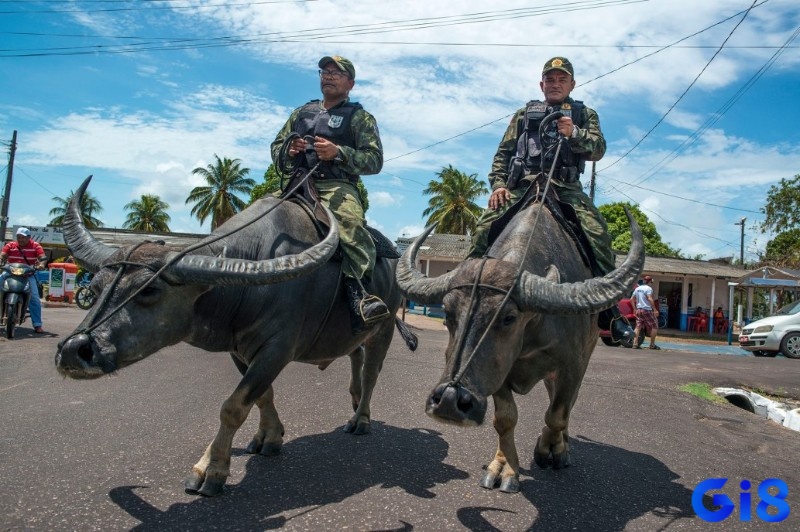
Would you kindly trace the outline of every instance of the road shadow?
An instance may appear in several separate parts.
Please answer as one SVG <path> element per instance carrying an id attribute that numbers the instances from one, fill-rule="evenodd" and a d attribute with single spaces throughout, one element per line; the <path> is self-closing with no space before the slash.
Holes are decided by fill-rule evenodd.
<path id="1" fill-rule="evenodd" d="M 144 486 L 122 486 L 109 491 L 109 498 L 128 514 L 142 522 L 132 530 L 268 530 L 286 526 L 292 517 L 326 505 L 338 503 L 371 487 L 391 488 L 398 487 L 415 497 L 432 498 L 436 495 L 430 490 L 437 485 L 469 477 L 466 472 L 444 463 L 450 447 L 439 432 L 426 429 L 403 429 L 372 421 L 372 435 L 358 438 L 339 430 L 330 433 L 306 436 L 286 442 L 279 457 L 252 456 L 248 459 L 244 478 L 236 486 L 226 486 L 223 496 L 209 499 L 200 497 L 188 503 L 175 503 L 163 512 L 145 500 L 147 493 Z M 412 530 L 411 524 L 398 521 L 398 530 Z M 245 455 L 242 449 L 234 449 L 234 456 Z"/>
<path id="2" fill-rule="evenodd" d="M 645 514 L 653 513 L 671 522 L 678 519 L 693 518 L 695 514 L 691 506 L 692 491 L 676 482 L 680 478 L 663 463 L 651 456 L 600 443 L 580 436 L 570 440 L 572 466 L 562 470 L 540 469 L 531 460 L 531 470 L 520 469 L 523 475 L 531 477 L 521 481 L 521 493 L 513 496 L 523 496 L 536 508 L 538 516 L 526 531 L 581 530 L 613 531 L 624 530 L 629 522 Z M 499 530 L 490 523 L 491 512 L 505 511 L 499 508 L 465 507 L 458 510 L 458 517 L 461 523 L 470 530 L 491 531 Z M 668 522 L 662 529 L 669 527 Z"/>

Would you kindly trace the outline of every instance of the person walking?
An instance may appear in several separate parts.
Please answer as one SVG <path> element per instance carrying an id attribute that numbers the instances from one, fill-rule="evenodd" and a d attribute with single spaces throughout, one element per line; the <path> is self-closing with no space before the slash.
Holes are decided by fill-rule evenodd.
<path id="1" fill-rule="evenodd" d="M 658 330 L 658 322 L 659 308 L 657 303 L 654 299 L 652 285 L 653 280 L 651 276 L 647 275 L 643 277 L 644 283 L 638 286 L 634 291 L 630 301 L 635 305 L 636 323 L 634 334 L 634 348 L 641 349 L 641 344 L 644 340 L 639 338 L 640 332 L 649 332 L 650 342 L 649 348 L 655 350 L 662 349 L 655 343 Z"/>

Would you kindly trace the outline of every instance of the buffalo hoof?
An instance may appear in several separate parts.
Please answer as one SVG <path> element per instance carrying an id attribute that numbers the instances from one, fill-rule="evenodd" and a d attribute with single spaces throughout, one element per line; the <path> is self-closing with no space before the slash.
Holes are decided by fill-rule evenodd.
<path id="1" fill-rule="evenodd" d="M 273 456 L 278 456 L 281 452 L 282 447 L 282 443 L 268 442 L 261 447 L 260 453 L 261 455 L 270 457 Z"/>
<path id="2" fill-rule="evenodd" d="M 480 484 L 481 487 L 487 489 L 494 489 L 498 485 L 499 481 L 499 476 L 491 472 L 487 472 L 481 481 Z"/>
<path id="3" fill-rule="evenodd" d="M 552 465 L 553 469 L 560 469 L 565 468 L 571 465 L 571 463 L 569 451 L 565 451 L 564 453 L 558 454 L 552 454 Z"/>
<path id="4" fill-rule="evenodd" d="M 351 420 L 343 427 L 344 432 L 349 433 L 356 435 L 365 435 L 370 433 L 371 429 L 369 423 L 357 423 Z"/>
<path id="5" fill-rule="evenodd" d="M 197 494 L 199 491 L 203 483 L 204 477 L 198 473 L 194 471 L 190 475 L 185 478 L 184 483 L 184 488 L 186 493 L 193 494 Z"/>
<path id="6" fill-rule="evenodd" d="M 520 484 L 518 478 L 515 476 L 504 477 L 500 486 L 500 491 L 506 493 L 516 493 L 520 491 Z"/>
<path id="7" fill-rule="evenodd" d="M 544 469 L 551 467 L 555 470 L 565 468 L 571 465 L 571 461 L 569 451 L 565 450 L 563 453 L 555 454 L 549 451 L 545 452 L 540 451 L 539 445 L 540 443 L 541 435 L 537 440 L 537 441 L 534 451 L 534 461 L 539 468 Z"/>
<path id="8" fill-rule="evenodd" d="M 214 497 L 218 496 L 222 494 L 225 483 L 225 478 L 216 478 L 207 476 L 202 486 L 198 492 L 201 495 L 209 497 Z"/>
<path id="9" fill-rule="evenodd" d="M 261 445 L 258 441 L 257 439 L 253 439 L 248 445 L 244 451 L 248 454 L 259 454 L 261 450 Z"/>

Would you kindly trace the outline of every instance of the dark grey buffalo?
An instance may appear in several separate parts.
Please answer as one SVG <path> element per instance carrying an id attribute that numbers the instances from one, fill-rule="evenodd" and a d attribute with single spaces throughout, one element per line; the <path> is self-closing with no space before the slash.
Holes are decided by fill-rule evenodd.
<path id="1" fill-rule="evenodd" d="M 187 491 L 208 495 L 219 495 L 229 474 L 232 440 L 254 403 L 260 410 L 259 428 L 246 451 L 274 456 L 281 448 L 284 431 L 273 402 L 273 381 L 287 364 L 294 361 L 318 364 L 322 368 L 338 357 L 350 355 L 352 370 L 350 391 L 355 412 L 344 429 L 359 435 L 370 431 L 370 399 L 396 324 L 403 334 L 409 332 L 394 316 L 402 299 L 395 282 L 396 259 L 378 259 L 370 289 L 386 303 L 393 316 L 356 335 L 352 335 L 346 297 L 340 286 L 340 262 L 329 262 L 338 245 L 338 228 L 335 221 L 321 242 L 316 227 L 302 206 L 268 197 L 258 201 L 188 250 L 175 251 L 153 242 L 117 249 L 98 242 L 82 224 L 78 204 L 89 182 L 88 178 L 75 194 L 64 218 L 63 236 L 75 258 L 88 269 L 96 272 L 91 287 L 100 297 L 78 328 L 60 345 L 54 361 L 60 374 L 74 378 L 93 378 L 113 372 L 149 356 L 164 347 L 183 341 L 209 351 L 229 351 L 243 378 L 230 397 L 222 405 L 218 433 L 185 482 Z M 404 336 L 410 348 L 414 335 Z"/>
<path id="2" fill-rule="evenodd" d="M 544 416 L 545 425 L 535 447 L 534 458 L 538 466 L 559 468 L 569 464 L 568 422 L 587 366 L 598 337 L 597 314 L 627 294 L 642 269 L 644 258 L 642 237 L 637 225 L 629 213 L 633 240 L 630 252 L 622 266 L 604 277 L 593 278 L 572 240 L 546 207 L 535 203 L 520 212 L 498 237 L 490 250 L 491 259 L 469 259 L 441 277 L 427 278 L 414 267 L 417 250 L 433 228 L 427 229 L 403 255 L 397 268 L 398 284 L 409 299 L 424 304 L 443 304 L 450 338 L 445 354 L 446 368 L 438 384 L 427 398 L 426 412 L 435 419 L 460 425 L 480 425 L 485 417 L 488 396 L 493 396 L 495 409 L 494 426 L 499 438 L 498 449 L 481 483 L 483 487 L 492 488 L 499 484 L 501 491 L 514 492 L 519 491 L 519 460 L 513 436 L 518 417 L 513 393 L 527 394 L 540 379 L 544 381 L 551 402 Z"/>

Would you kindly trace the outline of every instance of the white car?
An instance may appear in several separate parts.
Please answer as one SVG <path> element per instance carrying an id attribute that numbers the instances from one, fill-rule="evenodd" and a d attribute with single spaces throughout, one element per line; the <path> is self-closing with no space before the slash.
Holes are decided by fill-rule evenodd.
<path id="1" fill-rule="evenodd" d="M 778 310 L 775 315 L 752 322 L 743 328 L 739 337 L 739 343 L 741 348 L 751 352 L 756 356 L 776 356 L 779 352 L 789 358 L 800 359 L 800 299 Z"/>

